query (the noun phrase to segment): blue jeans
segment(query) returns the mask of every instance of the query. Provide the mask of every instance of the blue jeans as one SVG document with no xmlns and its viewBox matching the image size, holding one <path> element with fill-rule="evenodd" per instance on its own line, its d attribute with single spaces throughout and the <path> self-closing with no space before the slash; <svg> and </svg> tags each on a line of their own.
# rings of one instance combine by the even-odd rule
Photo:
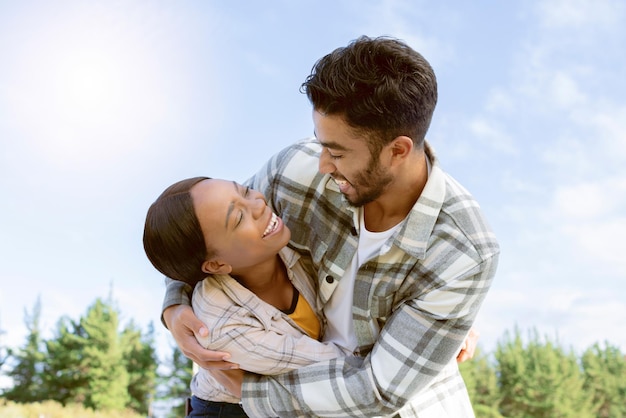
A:
<svg viewBox="0 0 626 418">
<path fill-rule="evenodd" d="M 187 416 L 187 418 L 191 418 L 195 417 L 202 418 L 246 418 L 248 417 L 240 404 L 221 402 L 208 401 L 192 396 L 191 399 L 191 410 Z"/>
</svg>

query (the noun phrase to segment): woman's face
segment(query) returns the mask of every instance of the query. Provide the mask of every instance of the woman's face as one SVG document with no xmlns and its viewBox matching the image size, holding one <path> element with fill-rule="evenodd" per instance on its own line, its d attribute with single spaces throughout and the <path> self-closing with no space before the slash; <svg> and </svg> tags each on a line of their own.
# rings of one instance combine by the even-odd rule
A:
<svg viewBox="0 0 626 418">
<path fill-rule="evenodd" d="M 198 183 L 191 188 L 191 194 L 195 211 L 199 221 L 208 248 L 213 250 L 217 253 L 214 258 L 232 267 L 232 273 L 236 274 L 243 269 L 253 266 L 274 256 L 287 244 L 290 238 L 290 232 L 279 217 L 267 206 L 264 196 L 258 192 L 231 181 L 215 179 L 207 179 Z"/>
</svg>

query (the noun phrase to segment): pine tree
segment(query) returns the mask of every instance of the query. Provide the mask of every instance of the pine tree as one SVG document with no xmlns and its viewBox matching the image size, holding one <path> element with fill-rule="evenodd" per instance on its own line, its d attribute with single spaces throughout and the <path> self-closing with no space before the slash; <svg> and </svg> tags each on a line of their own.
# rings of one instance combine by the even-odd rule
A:
<svg viewBox="0 0 626 418">
<path fill-rule="evenodd" d="M 566 417 L 584 418 L 594 416 L 591 396 L 583 390 L 584 377 L 574 354 L 565 352 L 561 347 L 546 338 L 545 342 L 541 341 L 536 332 L 525 347 L 517 329 L 512 339 L 507 332 L 503 342 L 498 343 L 495 356 L 498 362 L 499 383 L 502 396 L 500 410 L 505 417 L 535 417 L 539 418 Z"/>
<path fill-rule="evenodd" d="M 119 334 L 119 313 L 110 298 L 107 303 L 98 298 L 87 310 L 86 314 L 77 321 L 65 317 L 59 318 L 53 338 L 45 341 L 41 338 L 39 326 L 41 304 L 38 298 L 31 315 L 26 311 L 25 323 L 29 333 L 24 347 L 15 353 L 10 351 L 13 368 L 6 374 L 14 380 L 14 386 L 3 393 L 5 398 L 19 402 L 30 402 L 46 400 L 55 400 L 63 405 L 78 403 L 95 410 L 122 410 L 130 407 L 143 414 L 149 415 L 156 384 L 158 362 L 156 356 L 152 323 L 145 335 L 132 321 Z"/>
<path fill-rule="evenodd" d="M 626 360 L 624 356 L 617 347 L 611 345 L 606 341 L 603 348 L 597 343 L 584 352 L 581 359 L 585 375 L 585 390 L 593 393 L 594 404 L 596 408 L 596 416 L 600 418 L 611 418 L 626 417 Z"/>
<path fill-rule="evenodd" d="M 117 311 L 110 303 L 106 303 L 98 298 L 95 303 L 89 308 L 85 317 L 81 319 L 80 324 L 81 329 L 84 334 L 85 342 L 84 355 L 82 363 L 87 375 L 88 384 L 84 404 L 96 410 L 103 409 L 123 410 L 129 400 L 128 389 L 129 377 L 124 362 L 123 351 L 118 333 L 119 320 Z"/>
<path fill-rule="evenodd" d="M 484 417 L 500 417 L 498 410 L 500 398 L 496 372 L 495 368 L 489 360 L 488 356 L 483 354 L 481 350 L 477 349 L 475 355 L 471 360 L 460 364 L 459 367 L 465 382 L 474 409 L 477 416 Z"/>
<path fill-rule="evenodd" d="M 13 379 L 13 387 L 4 392 L 3 395 L 6 399 L 21 403 L 32 402 L 40 400 L 43 395 L 42 390 L 42 372 L 45 355 L 41 351 L 43 344 L 40 331 L 41 301 L 39 296 L 30 315 L 26 309 L 24 323 L 28 332 L 25 345 L 14 353 L 10 349 L 8 353 L 13 361 L 14 365 L 6 374 Z"/>
<path fill-rule="evenodd" d="M 184 416 L 186 398 L 190 396 L 190 391 L 189 387 L 193 373 L 193 364 L 191 360 L 185 357 L 177 347 L 173 347 L 172 355 L 167 364 L 168 371 L 160 376 L 161 388 L 159 392 L 159 399 L 166 401 L 173 406 L 168 417 L 173 418 Z"/>
<path fill-rule="evenodd" d="M 45 342 L 47 354 L 47 358 L 44 367 L 43 384 L 46 396 L 41 399 L 55 400 L 63 405 L 70 403 L 84 403 L 86 398 L 85 389 L 88 383 L 84 358 L 84 350 L 87 342 L 78 324 L 67 317 L 61 317 L 58 321 L 55 336 Z"/>
<path fill-rule="evenodd" d="M 129 400 L 128 389 L 129 377 L 125 367 L 122 348 L 118 332 L 118 313 L 112 305 L 98 299 L 88 309 L 86 315 L 77 322 L 64 318 L 59 321 L 57 337 L 46 342 L 48 357 L 44 371 L 44 383 L 49 392 L 49 399 L 57 400 L 65 405 L 70 402 L 82 404 L 95 410 L 105 409 L 116 410 L 124 409 Z"/>
<path fill-rule="evenodd" d="M 155 395 L 157 374 L 158 361 L 154 344 L 154 328 L 152 323 L 149 324 L 147 333 L 142 334 L 140 329 L 131 321 L 125 328 L 121 336 L 126 369 L 129 375 L 128 393 L 130 397 L 128 406 L 136 411 L 146 415 L 150 414 L 151 404 Z"/>
</svg>

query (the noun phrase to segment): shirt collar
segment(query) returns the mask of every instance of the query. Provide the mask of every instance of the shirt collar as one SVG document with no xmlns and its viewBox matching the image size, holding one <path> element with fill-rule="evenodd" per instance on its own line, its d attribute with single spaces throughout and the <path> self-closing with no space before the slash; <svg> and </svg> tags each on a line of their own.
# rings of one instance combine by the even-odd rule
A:
<svg viewBox="0 0 626 418">
<path fill-rule="evenodd" d="M 405 219 L 402 227 L 395 236 L 395 244 L 408 253 L 420 259 L 424 258 L 429 239 L 431 235 L 444 202 L 446 190 L 446 183 L 445 174 L 441 168 L 432 148 L 428 143 L 425 143 L 425 149 L 426 155 L 431 164 L 431 169 L 430 174 L 423 190 L 419 198 Z"/>
<path fill-rule="evenodd" d="M 446 176 L 440 166 L 434 150 L 426 140 L 424 144 L 425 153 L 430 163 L 430 173 L 424 188 L 419 198 L 403 222 L 403 226 L 393 235 L 394 244 L 406 252 L 419 259 L 424 259 L 428 242 L 444 202 L 446 190 Z M 325 188 L 340 194 L 343 203 L 342 207 L 352 212 L 354 225 L 358 225 L 359 210 L 348 203 L 334 180 L 329 175 Z"/>
</svg>

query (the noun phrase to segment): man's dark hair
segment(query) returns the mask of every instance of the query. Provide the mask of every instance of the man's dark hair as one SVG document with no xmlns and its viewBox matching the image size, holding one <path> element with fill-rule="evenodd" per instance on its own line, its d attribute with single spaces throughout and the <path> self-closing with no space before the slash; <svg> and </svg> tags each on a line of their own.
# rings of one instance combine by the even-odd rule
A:
<svg viewBox="0 0 626 418">
<path fill-rule="evenodd" d="M 370 38 L 363 36 L 351 42 L 348 46 L 339 48 L 318 60 L 300 90 L 307 95 L 315 110 L 323 114 L 341 116 L 350 127 L 367 136 L 375 147 L 379 149 L 398 136 L 404 135 L 410 137 L 417 146 L 421 147 L 430 124 L 437 100 L 437 83 L 433 69 L 424 57 L 400 40 L 387 37 Z"/>
</svg>

